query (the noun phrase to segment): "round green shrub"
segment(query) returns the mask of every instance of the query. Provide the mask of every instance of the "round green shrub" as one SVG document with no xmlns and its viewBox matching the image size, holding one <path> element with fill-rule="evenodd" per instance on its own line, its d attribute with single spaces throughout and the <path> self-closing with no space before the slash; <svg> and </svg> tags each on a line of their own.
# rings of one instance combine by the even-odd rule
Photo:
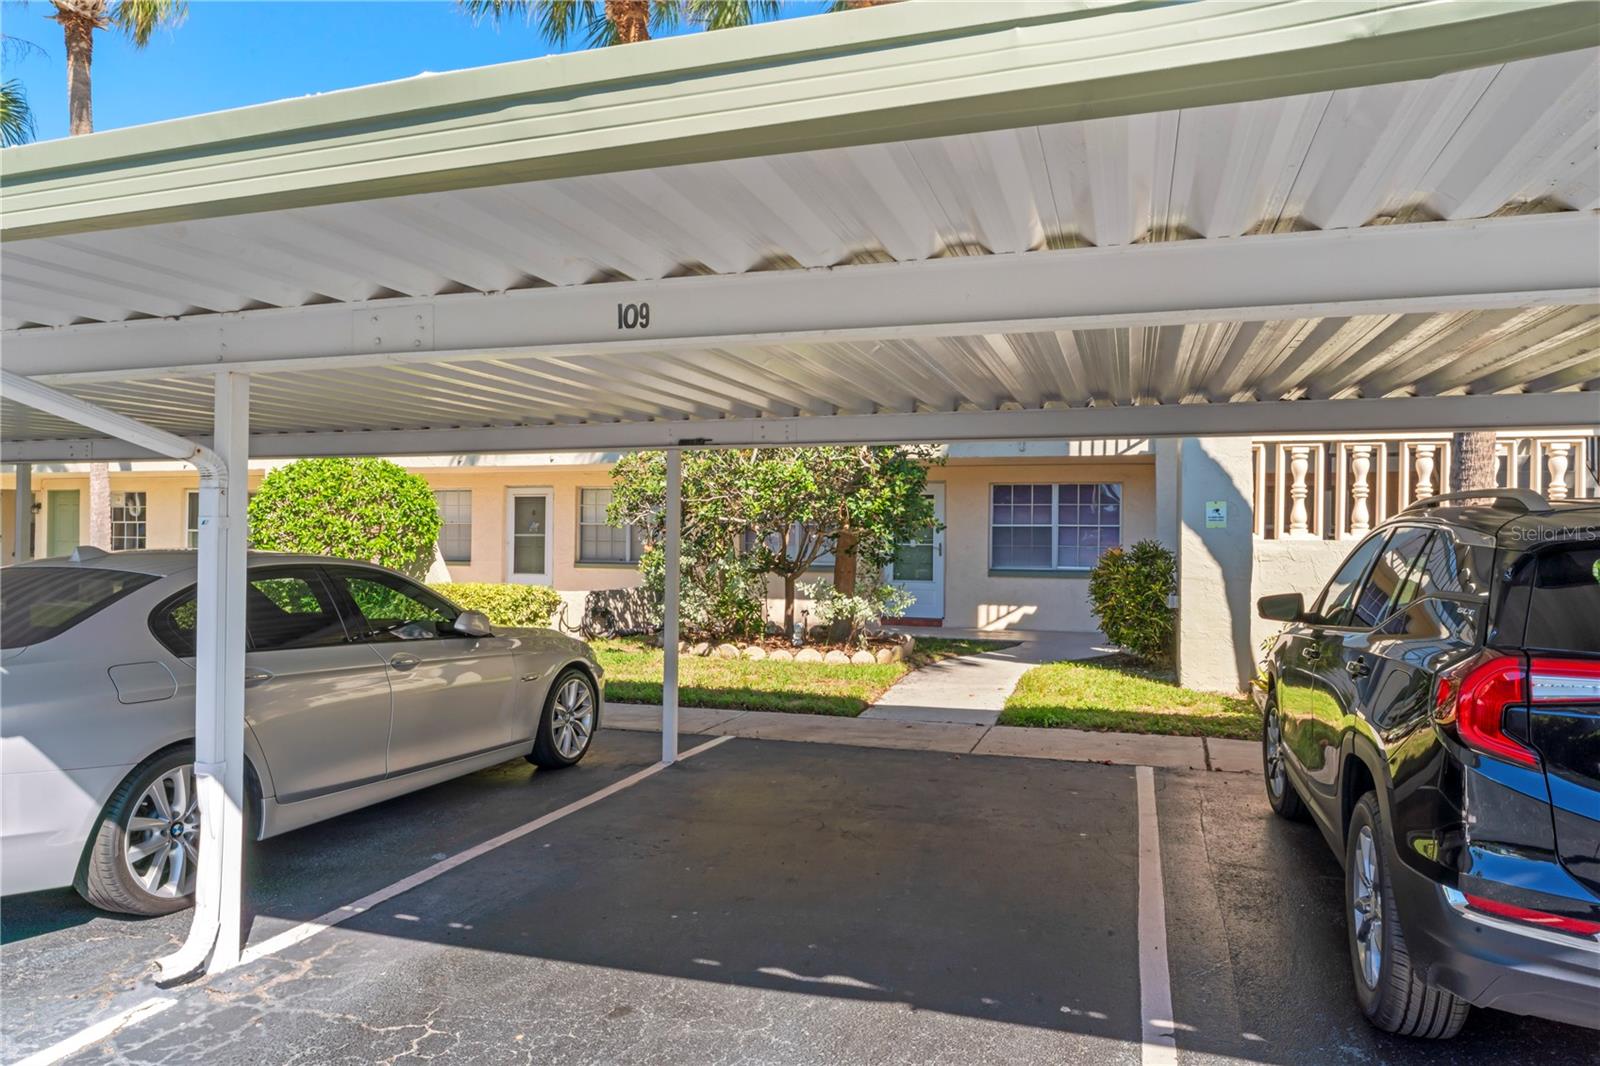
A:
<svg viewBox="0 0 1600 1066">
<path fill-rule="evenodd" d="M 470 582 L 447 583 L 441 582 L 429 586 L 465 610 L 479 611 L 487 616 L 493 625 L 509 627 L 548 627 L 561 603 L 561 595 L 549 586 L 502 583 Z"/>
<path fill-rule="evenodd" d="M 1176 590 L 1176 561 L 1172 552 L 1156 541 L 1144 540 L 1127 549 L 1113 547 L 1102 556 L 1090 574 L 1088 591 L 1092 609 L 1109 641 L 1148 661 L 1164 663 L 1171 661 L 1174 636 L 1174 621 L 1168 598 Z"/>
<path fill-rule="evenodd" d="M 315 554 L 377 563 L 421 578 L 432 562 L 441 522 L 431 488 L 425 480 L 384 459 L 302 459 L 269 472 L 249 505 L 250 543 L 256 549 Z"/>
</svg>

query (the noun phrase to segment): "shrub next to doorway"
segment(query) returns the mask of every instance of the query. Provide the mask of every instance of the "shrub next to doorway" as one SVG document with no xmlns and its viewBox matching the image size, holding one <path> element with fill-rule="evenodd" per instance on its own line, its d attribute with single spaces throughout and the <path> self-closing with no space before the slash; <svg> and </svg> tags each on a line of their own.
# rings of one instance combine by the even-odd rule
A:
<svg viewBox="0 0 1600 1066">
<path fill-rule="evenodd" d="M 467 582 L 453 583 L 440 582 L 430 586 L 462 608 L 484 613 L 493 625 L 509 627 L 548 627 L 561 603 L 560 593 L 548 586 L 516 584 Z"/>
<path fill-rule="evenodd" d="M 1173 615 L 1167 599 L 1176 589 L 1176 566 L 1174 554 L 1155 540 L 1144 540 L 1127 549 L 1113 548 L 1104 554 L 1091 572 L 1088 589 L 1091 606 L 1102 631 L 1111 642 L 1148 661 L 1162 663 L 1170 661 L 1173 647 Z"/>
<path fill-rule="evenodd" d="M 431 488 L 425 480 L 384 459 L 303 459 L 269 472 L 249 504 L 250 543 L 257 549 L 315 554 L 377 563 L 421 577 L 433 559 L 441 521 Z"/>
</svg>

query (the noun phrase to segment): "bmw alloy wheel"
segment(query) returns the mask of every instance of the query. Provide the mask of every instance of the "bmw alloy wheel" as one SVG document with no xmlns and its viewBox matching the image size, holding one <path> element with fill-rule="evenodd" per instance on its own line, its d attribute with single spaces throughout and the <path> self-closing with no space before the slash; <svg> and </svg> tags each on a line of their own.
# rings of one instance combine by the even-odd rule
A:
<svg viewBox="0 0 1600 1066">
<path fill-rule="evenodd" d="M 592 734 L 595 718 L 595 700 L 589 685 L 584 679 L 573 675 L 563 683 L 557 693 L 552 710 L 551 735 L 560 754 L 566 759 L 575 759 L 584 751 Z"/>
<path fill-rule="evenodd" d="M 149 894 L 166 899 L 185 898 L 194 891 L 198 849 L 199 814 L 192 765 L 186 764 L 171 769 L 152 782 L 138 798 L 124 832 L 123 858 L 130 875 Z"/>
</svg>

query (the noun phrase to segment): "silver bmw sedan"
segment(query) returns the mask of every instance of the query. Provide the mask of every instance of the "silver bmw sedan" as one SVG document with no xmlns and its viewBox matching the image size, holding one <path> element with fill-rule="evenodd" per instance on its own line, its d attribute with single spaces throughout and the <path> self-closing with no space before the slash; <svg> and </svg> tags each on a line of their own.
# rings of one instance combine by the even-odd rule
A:
<svg viewBox="0 0 1600 1066">
<path fill-rule="evenodd" d="M 601 668 L 588 645 L 550 630 L 503 631 L 403 575 L 377 566 L 311 556 L 251 554 L 246 598 L 246 829 L 260 840 L 522 755 L 541 768 L 571 767 L 586 754 L 602 712 Z M 0 579 L 0 895 L 72 885 L 96 907 L 136 914 L 161 914 L 191 905 L 195 872 L 197 815 L 193 768 L 196 555 L 190 551 L 105 552 L 84 548 L 69 556 L 6 567 Z"/>
</svg>

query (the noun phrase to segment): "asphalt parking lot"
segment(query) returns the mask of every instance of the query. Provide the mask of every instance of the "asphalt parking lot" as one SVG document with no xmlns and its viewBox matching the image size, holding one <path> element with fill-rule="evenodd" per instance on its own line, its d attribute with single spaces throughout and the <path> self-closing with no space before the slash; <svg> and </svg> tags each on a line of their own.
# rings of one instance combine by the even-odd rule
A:
<svg viewBox="0 0 1600 1066">
<path fill-rule="evenodd" d="M 164 991 L 150 983 L 146 964 L 180 942 L 187 915 L 138 922 L 97 914 L 67 891 L 6 900 L 0 993 L 4 1060 L 13 1062 L 142 1003 L 152 1012 L 68 1061 L 155 1063 L 345 1063 L 434 1059 L 479 1063 L 1140 1063 L 1143 1016 L 1139 981 L 1138 800 L 1134 767 L 750 740 L 732 739 L 556 820 L 328 929 L 213 980 Z M 1481 1011 L 1456 1041 L 1435 1045 L 1386 1037 L 1368 1028 L 1354 1006 L 1344 953 L 1339 868 L 1313 828 L 1270 820 L 1251 775 L 1157 770 L 1154 781 L 1164 879 L 1170 982 L 1180 1062 L 1593 1063 L 1595 1033 Z M 606 730 L 586 763 L 563 773 L 537 773 L 520 760 L 255 847 L 249 863 L 250 944 L 258 946 L 316 916 L 635 774 L 656 758 L 658 736 Z"/>
</svg>

